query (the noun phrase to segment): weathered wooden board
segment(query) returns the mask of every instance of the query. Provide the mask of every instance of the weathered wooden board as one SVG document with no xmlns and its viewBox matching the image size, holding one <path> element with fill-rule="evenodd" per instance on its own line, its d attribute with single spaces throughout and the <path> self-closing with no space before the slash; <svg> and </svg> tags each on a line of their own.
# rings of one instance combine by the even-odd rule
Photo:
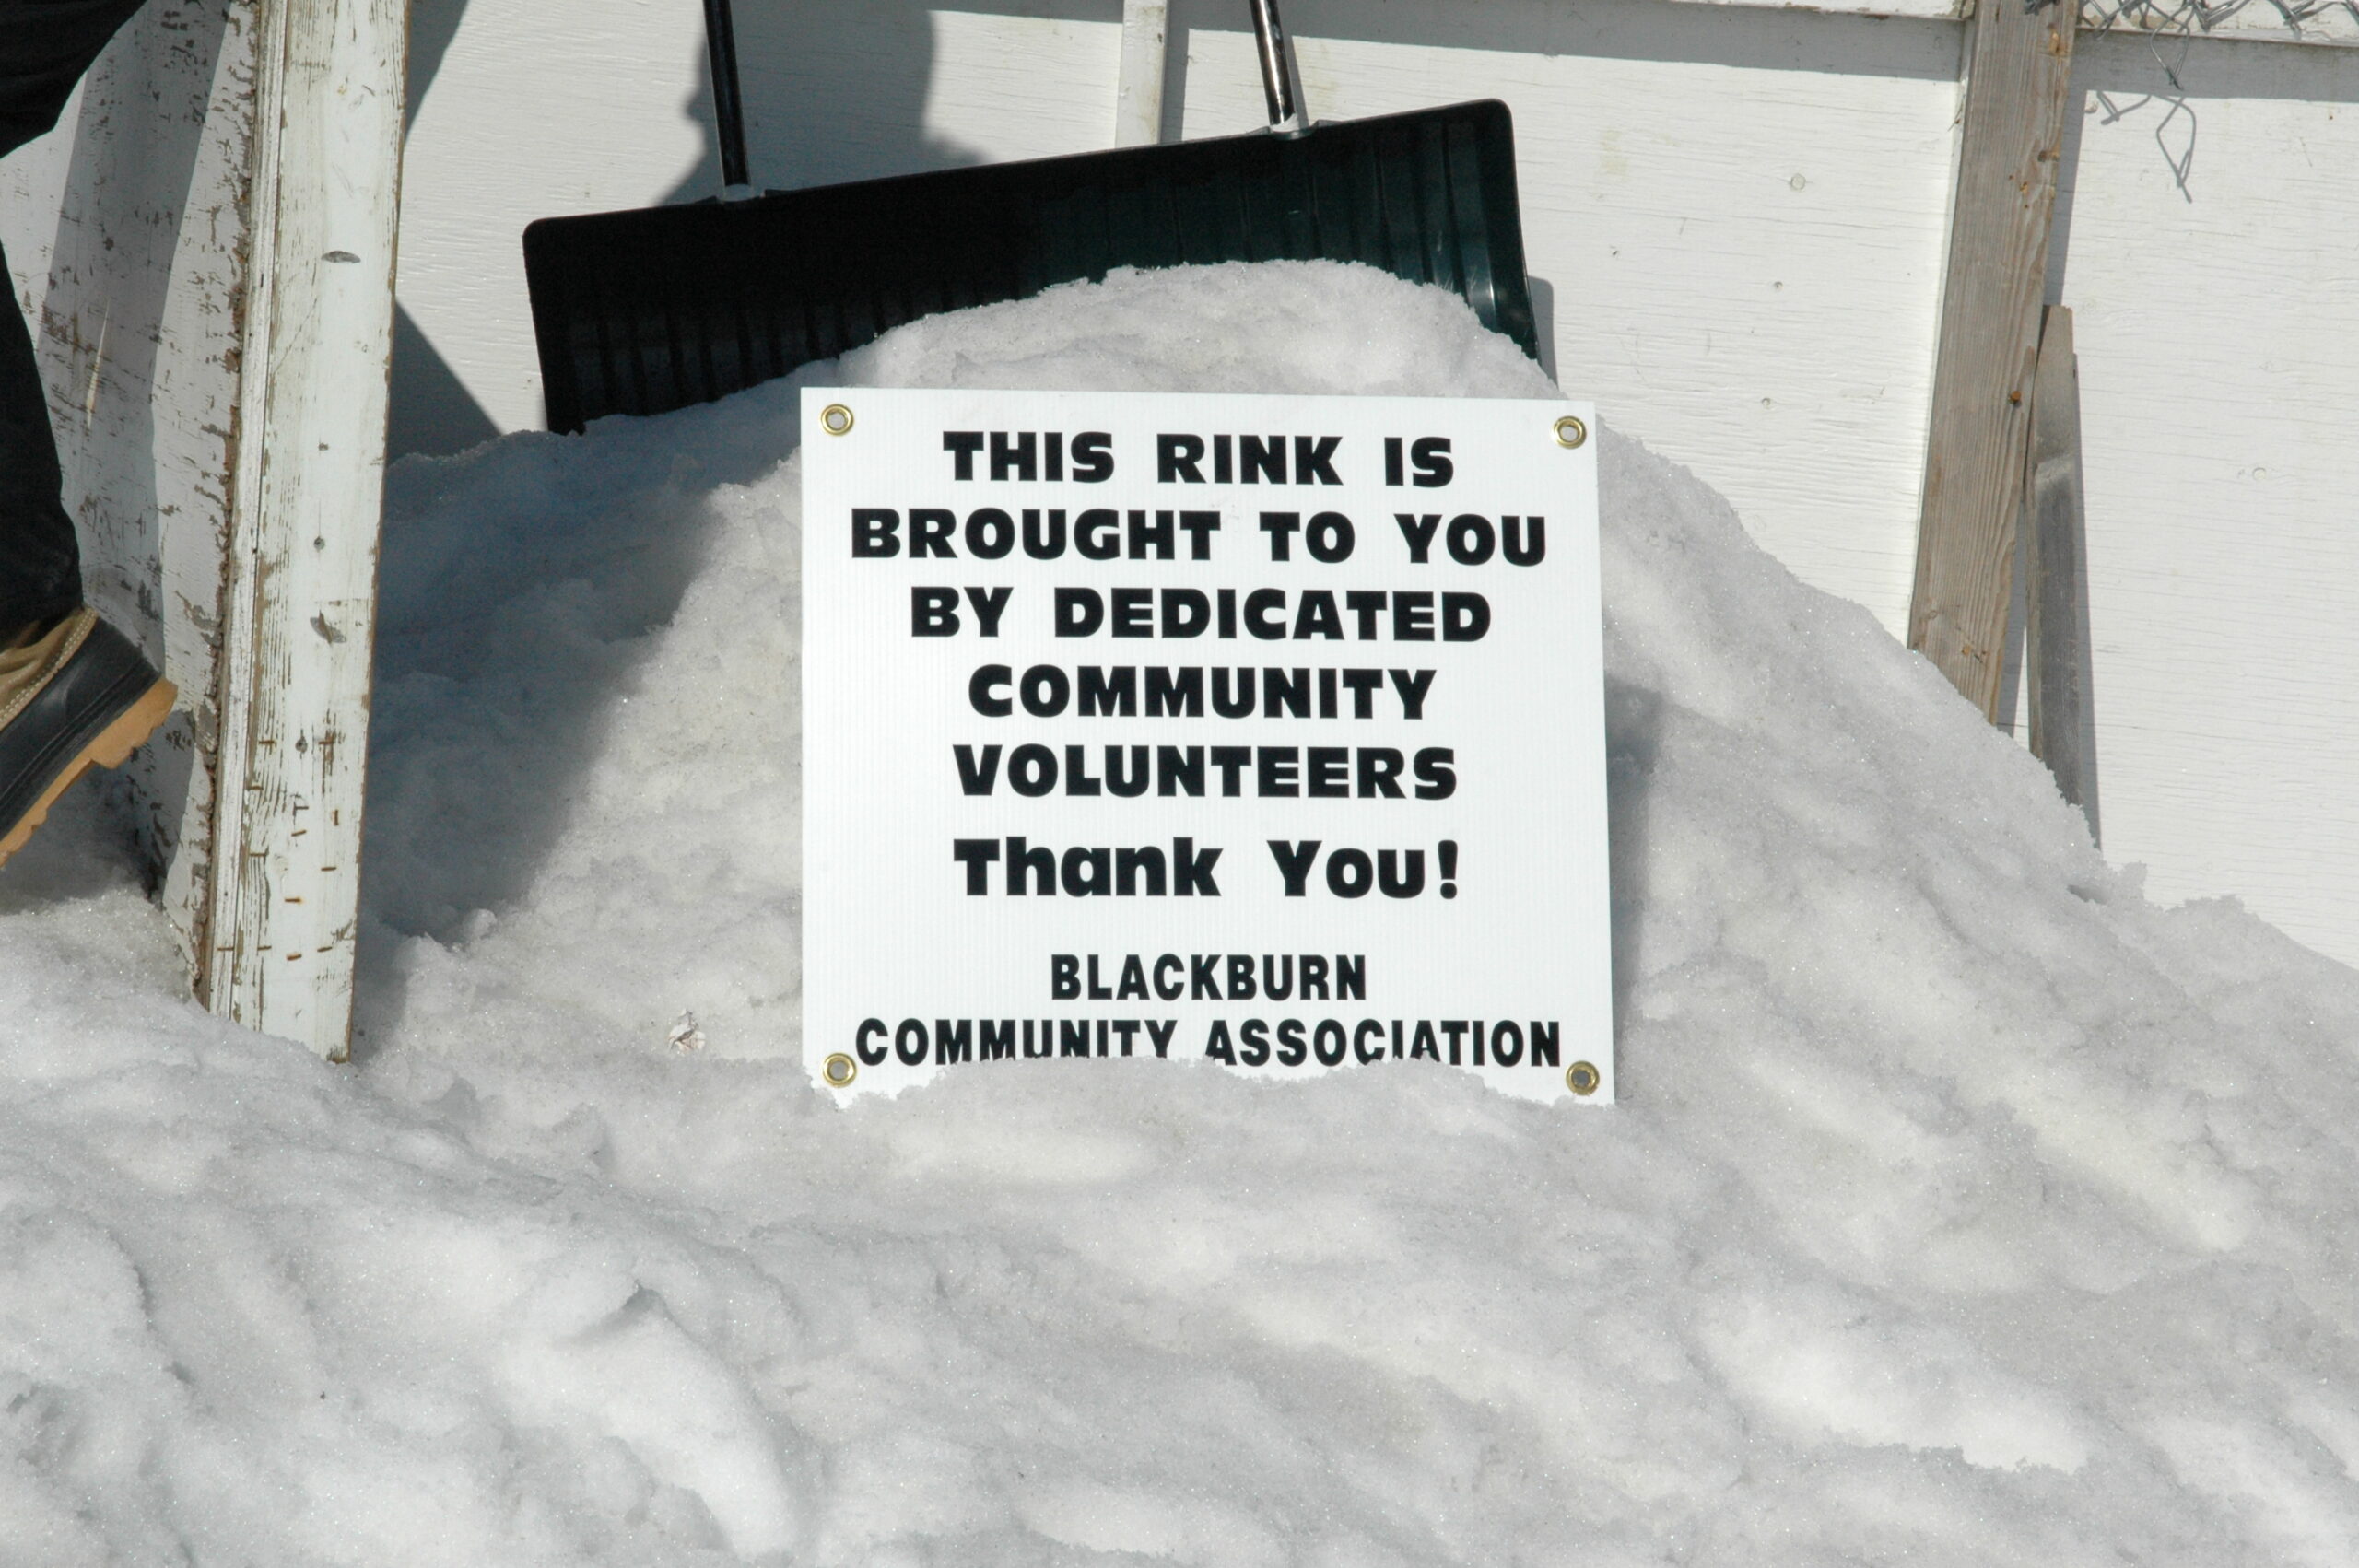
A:
<svg viewBox="0 0 2359 1568">
<path fill-rule="evenodd" d="M 2057 0 L 2034 7 L 2009 1 L 1983 6 L 1971 25 L 1953 211 L 1941 312 L 1907 642 L 1927 655 L 1963 695 L 1994 719 L 1999 707 L 2033 368 L 2075 31 L 2071 14 Z"/>
</svg>

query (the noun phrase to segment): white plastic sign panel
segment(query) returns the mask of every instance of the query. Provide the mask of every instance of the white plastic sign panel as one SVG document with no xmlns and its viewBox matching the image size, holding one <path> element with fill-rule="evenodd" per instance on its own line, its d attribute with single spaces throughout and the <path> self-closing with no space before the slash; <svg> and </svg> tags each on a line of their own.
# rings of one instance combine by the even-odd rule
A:
<svg viewBox="0 0 2359 1568">
<path fill-rule="evenodd" d="M 842 1094 L 895 1090 L 933 1078 L 1126 1056 L 1216 1062 L 1254 1076 L 1297 1080 L 1430 1058 L 1523 1098 L 1610 1101 L 1614 1094 L 1595 451 L 1590 405 L 1557 402 L 808 389 L 802 394 L 805 1057 L 816 1076 Z"/>
</svg>

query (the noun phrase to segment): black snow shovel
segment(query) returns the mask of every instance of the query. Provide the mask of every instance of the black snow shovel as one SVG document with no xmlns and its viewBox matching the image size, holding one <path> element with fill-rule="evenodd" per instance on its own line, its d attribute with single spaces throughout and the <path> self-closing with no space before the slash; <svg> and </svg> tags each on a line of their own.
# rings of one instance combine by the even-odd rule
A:
<svg viewBox="0 0 2359 1568">
<path fill-rule="evenodd" d="M 728 0 L 706 0 L 716 118 L 725 182 L 740 199 L 539 220 L 522 240 L 549 428 L 571 432 L 607 414 L 651 415 L 712 400 L 863 345 L 894 326 L 942 310 L 1022 298 L 1061 282 L 1102 278 L 1109 269 L 1244 261 L 1324 259 L 1360 263 L 1459 292 L 1485 323 L 1538 358 L 1520 228 L 1510 111 L 1494 99 L 1315 126 L 1302 116 L 1274 0 L 1250 0 L 1272 126 L 1250 135 L 945 170 L 756 196 L 745 192 L 745 158 Z"/>
</svg>

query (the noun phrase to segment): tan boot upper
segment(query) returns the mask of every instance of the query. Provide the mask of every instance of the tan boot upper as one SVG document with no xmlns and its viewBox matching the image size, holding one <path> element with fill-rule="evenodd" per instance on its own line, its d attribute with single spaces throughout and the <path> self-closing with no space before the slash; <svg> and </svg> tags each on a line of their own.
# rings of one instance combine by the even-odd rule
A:
<svg viewBox="0 0 2359 1568">
<path fill-rule="evenodd" d="M 0 728 L 13 720 L 64 665 L 74 656 L 97 623 L 96 613 L 86 607 L 67 615 L 42 633 L 0 651 Z"/>
</svg>

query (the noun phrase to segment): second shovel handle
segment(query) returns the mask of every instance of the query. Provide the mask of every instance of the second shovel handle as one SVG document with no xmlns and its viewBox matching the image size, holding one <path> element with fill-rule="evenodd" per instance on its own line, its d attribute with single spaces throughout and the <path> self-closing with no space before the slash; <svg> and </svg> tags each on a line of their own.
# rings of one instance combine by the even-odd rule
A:
<svg viewBox="0 0 2359 1568">
<path fill-rule="evenodd" d="M 1278 12 L 1277 0 L 1250 0 L 1263 81 L 1270 127 L 1274 130 L 1293 131 L 1304 128 L 1305 123 L 1286 38 Z"/>
<path fill-rule="evenodd" d="M 725 188 L 741 188 L 749 184 L 745 138 L 730 0 L 704 0 L 710 67 L 717 141 Z"/>
</svg>

